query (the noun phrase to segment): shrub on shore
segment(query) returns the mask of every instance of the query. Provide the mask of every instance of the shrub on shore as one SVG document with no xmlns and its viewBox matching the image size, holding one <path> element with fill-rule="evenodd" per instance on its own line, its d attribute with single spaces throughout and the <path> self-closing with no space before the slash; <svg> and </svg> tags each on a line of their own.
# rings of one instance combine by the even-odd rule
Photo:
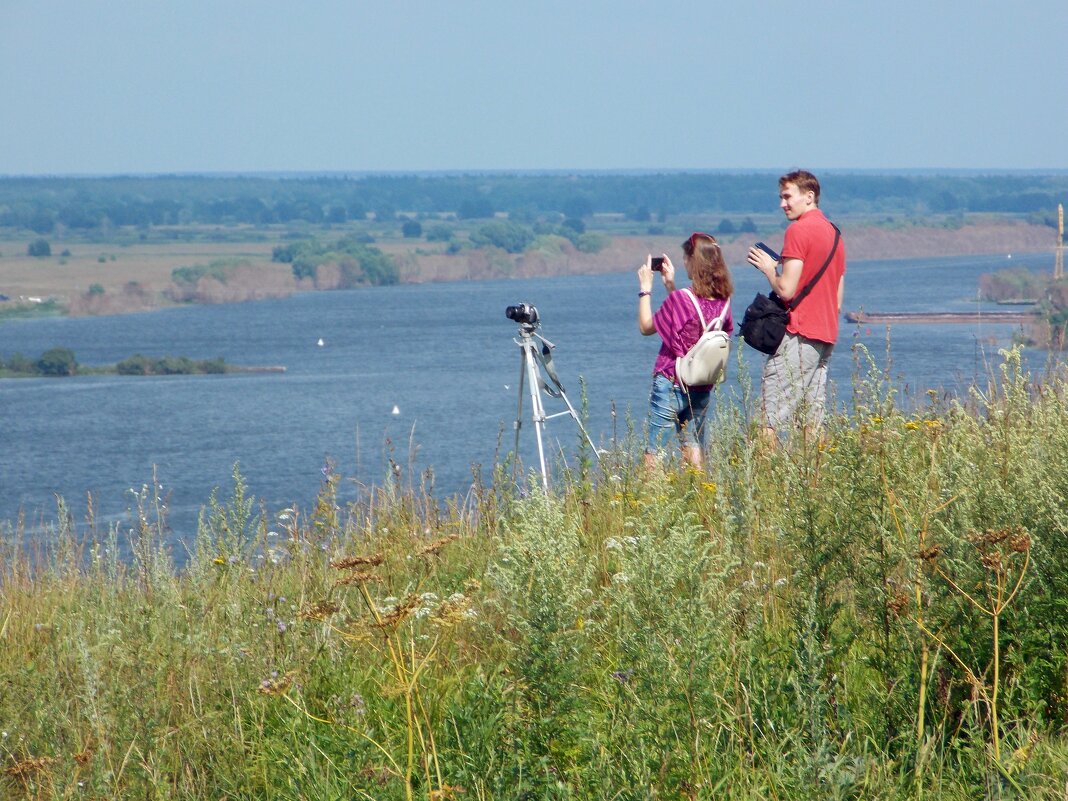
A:
<svg viewBox="0 0 1068 801">
<path fill-rule="evenodd" d="M 340 473 L 329 469 L 314 508 L 263 515 L 236 468 L 230 498 L 208 500 L 187 566 L 177 573 L 166 547 L 165 501 L 154 486 L 141 490 L 130 523 L 80 540 L 62 506 L 47 552 L 7 551 L 0 566 L 0 707 L 3 789 L 10 797 L 494 799 L 605 798 L 1062 798 L 1068 757 L 1065 738 L 1068 598 L 1068 384 L 1056 377 L 1033 386 L 1009 353 L 997 387 L 905 412 L 876 377 L 855 386 L 853 411 L 830 421 L 824 439 L 770 451 L 749 435 L 744 408 L 722 407 L 706 470 L 646 473 L 632 440 L 603 455 L 600 471 L 579 468 L 546 495 L 535 482 L 515 493 L 499 469 L 492 489 L 476 479 L 468 498 L 442 503 L 422 487 L 401 487 L 392 479 L 352 503 L 339 500 Z"/>
</svg>

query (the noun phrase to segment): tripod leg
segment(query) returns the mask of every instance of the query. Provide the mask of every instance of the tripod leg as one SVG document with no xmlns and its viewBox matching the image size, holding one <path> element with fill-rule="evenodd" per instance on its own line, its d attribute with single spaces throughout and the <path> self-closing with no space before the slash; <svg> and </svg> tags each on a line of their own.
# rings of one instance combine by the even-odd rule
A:
<svg viewBox="0 0 1068 801">
<path fill-rule="evenodd" d="M 560 396 L 566 405 L 571 416 L 589 444 L 596 458 L 599 460 L 600 455 L 589 434 L 583 425 L 575 409 L 561 388 Z"/>
<path fill-rule="evenodd" d="M 545 457 L 543 439 L 543 432 L 545 421 L 545 414 L 540 393 L 539 374 L 534 353 L 534 344 L 530 342 L 525 350 L 526 366 L 532 406 L 532 415 L 535 428 L 540 470 L 541 470 L 543 487 L 547 491 L 549 487 L 549 480 Z"/>
<path fill-rule="evenodd" d="M 520 433 L 522 425 L 522 414 L 524 389 L 527 369 L 526 362 L 526 354 L 525 347 L 521 344 L 519 381 L 518 388 L 518 392 L 517 415 L 514 423 L 515 435 L 515 439 L 513 455 L 513 474 L 512 479 L 513 483 L 516 481 L 520 459 L 519 444 L 520 446 Z"/>
</svg>

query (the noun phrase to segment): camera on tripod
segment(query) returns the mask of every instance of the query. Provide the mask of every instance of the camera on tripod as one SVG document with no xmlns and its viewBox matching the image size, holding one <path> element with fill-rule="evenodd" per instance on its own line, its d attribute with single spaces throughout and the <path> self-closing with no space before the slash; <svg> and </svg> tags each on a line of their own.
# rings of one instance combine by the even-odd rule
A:
<svg viewBox="0 0 1068 801">
<path fill-rule="evenodd" d="M 527 303 L 521 303 L 506 307 L 505 314 L 507 318 L 512 320 L 519 324 L 537 325 L 539 319 L 539 314 L 537 308 L 531 304 Z"/>
</svg>

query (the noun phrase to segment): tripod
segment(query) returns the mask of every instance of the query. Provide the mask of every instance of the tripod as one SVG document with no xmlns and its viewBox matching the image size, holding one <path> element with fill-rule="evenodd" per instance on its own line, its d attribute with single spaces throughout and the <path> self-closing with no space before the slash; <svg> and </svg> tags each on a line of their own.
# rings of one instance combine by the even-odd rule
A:
<svg viewBox="0 0 1068 801">
<path fill-rule="evenodd" d="M 529 390 L 542 482 L 545 490 L 549 490 L 549 475 L 546 465 L 543 437 L 545 422 L 556 417 L 570 414 L 599 460 L 597 449 L 568 398 L 552 364 L 551 352 L 555 345 L 536 332 L 537 323 L 520 322 L 518 338 L 514 339 L 521 351 L 521 358 L 517 414 L 515 422 L 515 464 L 513 471 L 514 482 L 519 461 L 519 443 L 522 424 L 524 385 Z M 541 391 L 552 397 L 562 399 L 568 409 L 546 416 L 541 395 Z"/>
</svg>

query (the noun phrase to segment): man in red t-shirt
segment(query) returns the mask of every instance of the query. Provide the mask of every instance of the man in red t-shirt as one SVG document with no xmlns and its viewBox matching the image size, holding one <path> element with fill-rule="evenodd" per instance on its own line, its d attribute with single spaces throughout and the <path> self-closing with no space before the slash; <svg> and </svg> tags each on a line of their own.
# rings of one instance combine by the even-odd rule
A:
<svg viewBox="0 0 1068 801">
<path fill-rule="evenodd" d="M 839 239 L 835 248 L 835 229 L 818 207 L 820 191 L 819 181 L 810 172 L 799 170 L 783 175 L 779 181 L 780 206 L 791 223 L 786 230 L 781 258 L 782 270 L 772 256 L 755 247 L 749 250 L 748 261 L 765 275 L 772 290 L 787 303 L 809 284 L 831 256 L 827 269 L 789 316 L 786 335 L 776 353 L 768 357 L 762 376 L 763 417 L 764 432 L 770 438 L 792 422 L 799 422 L 807 433 L 816 429 L 822 424 L 826 395 L 827 365 L 838 335 L 838 319 L 843 299 L 846 262 L 844 243 Z"/>
</svg>

